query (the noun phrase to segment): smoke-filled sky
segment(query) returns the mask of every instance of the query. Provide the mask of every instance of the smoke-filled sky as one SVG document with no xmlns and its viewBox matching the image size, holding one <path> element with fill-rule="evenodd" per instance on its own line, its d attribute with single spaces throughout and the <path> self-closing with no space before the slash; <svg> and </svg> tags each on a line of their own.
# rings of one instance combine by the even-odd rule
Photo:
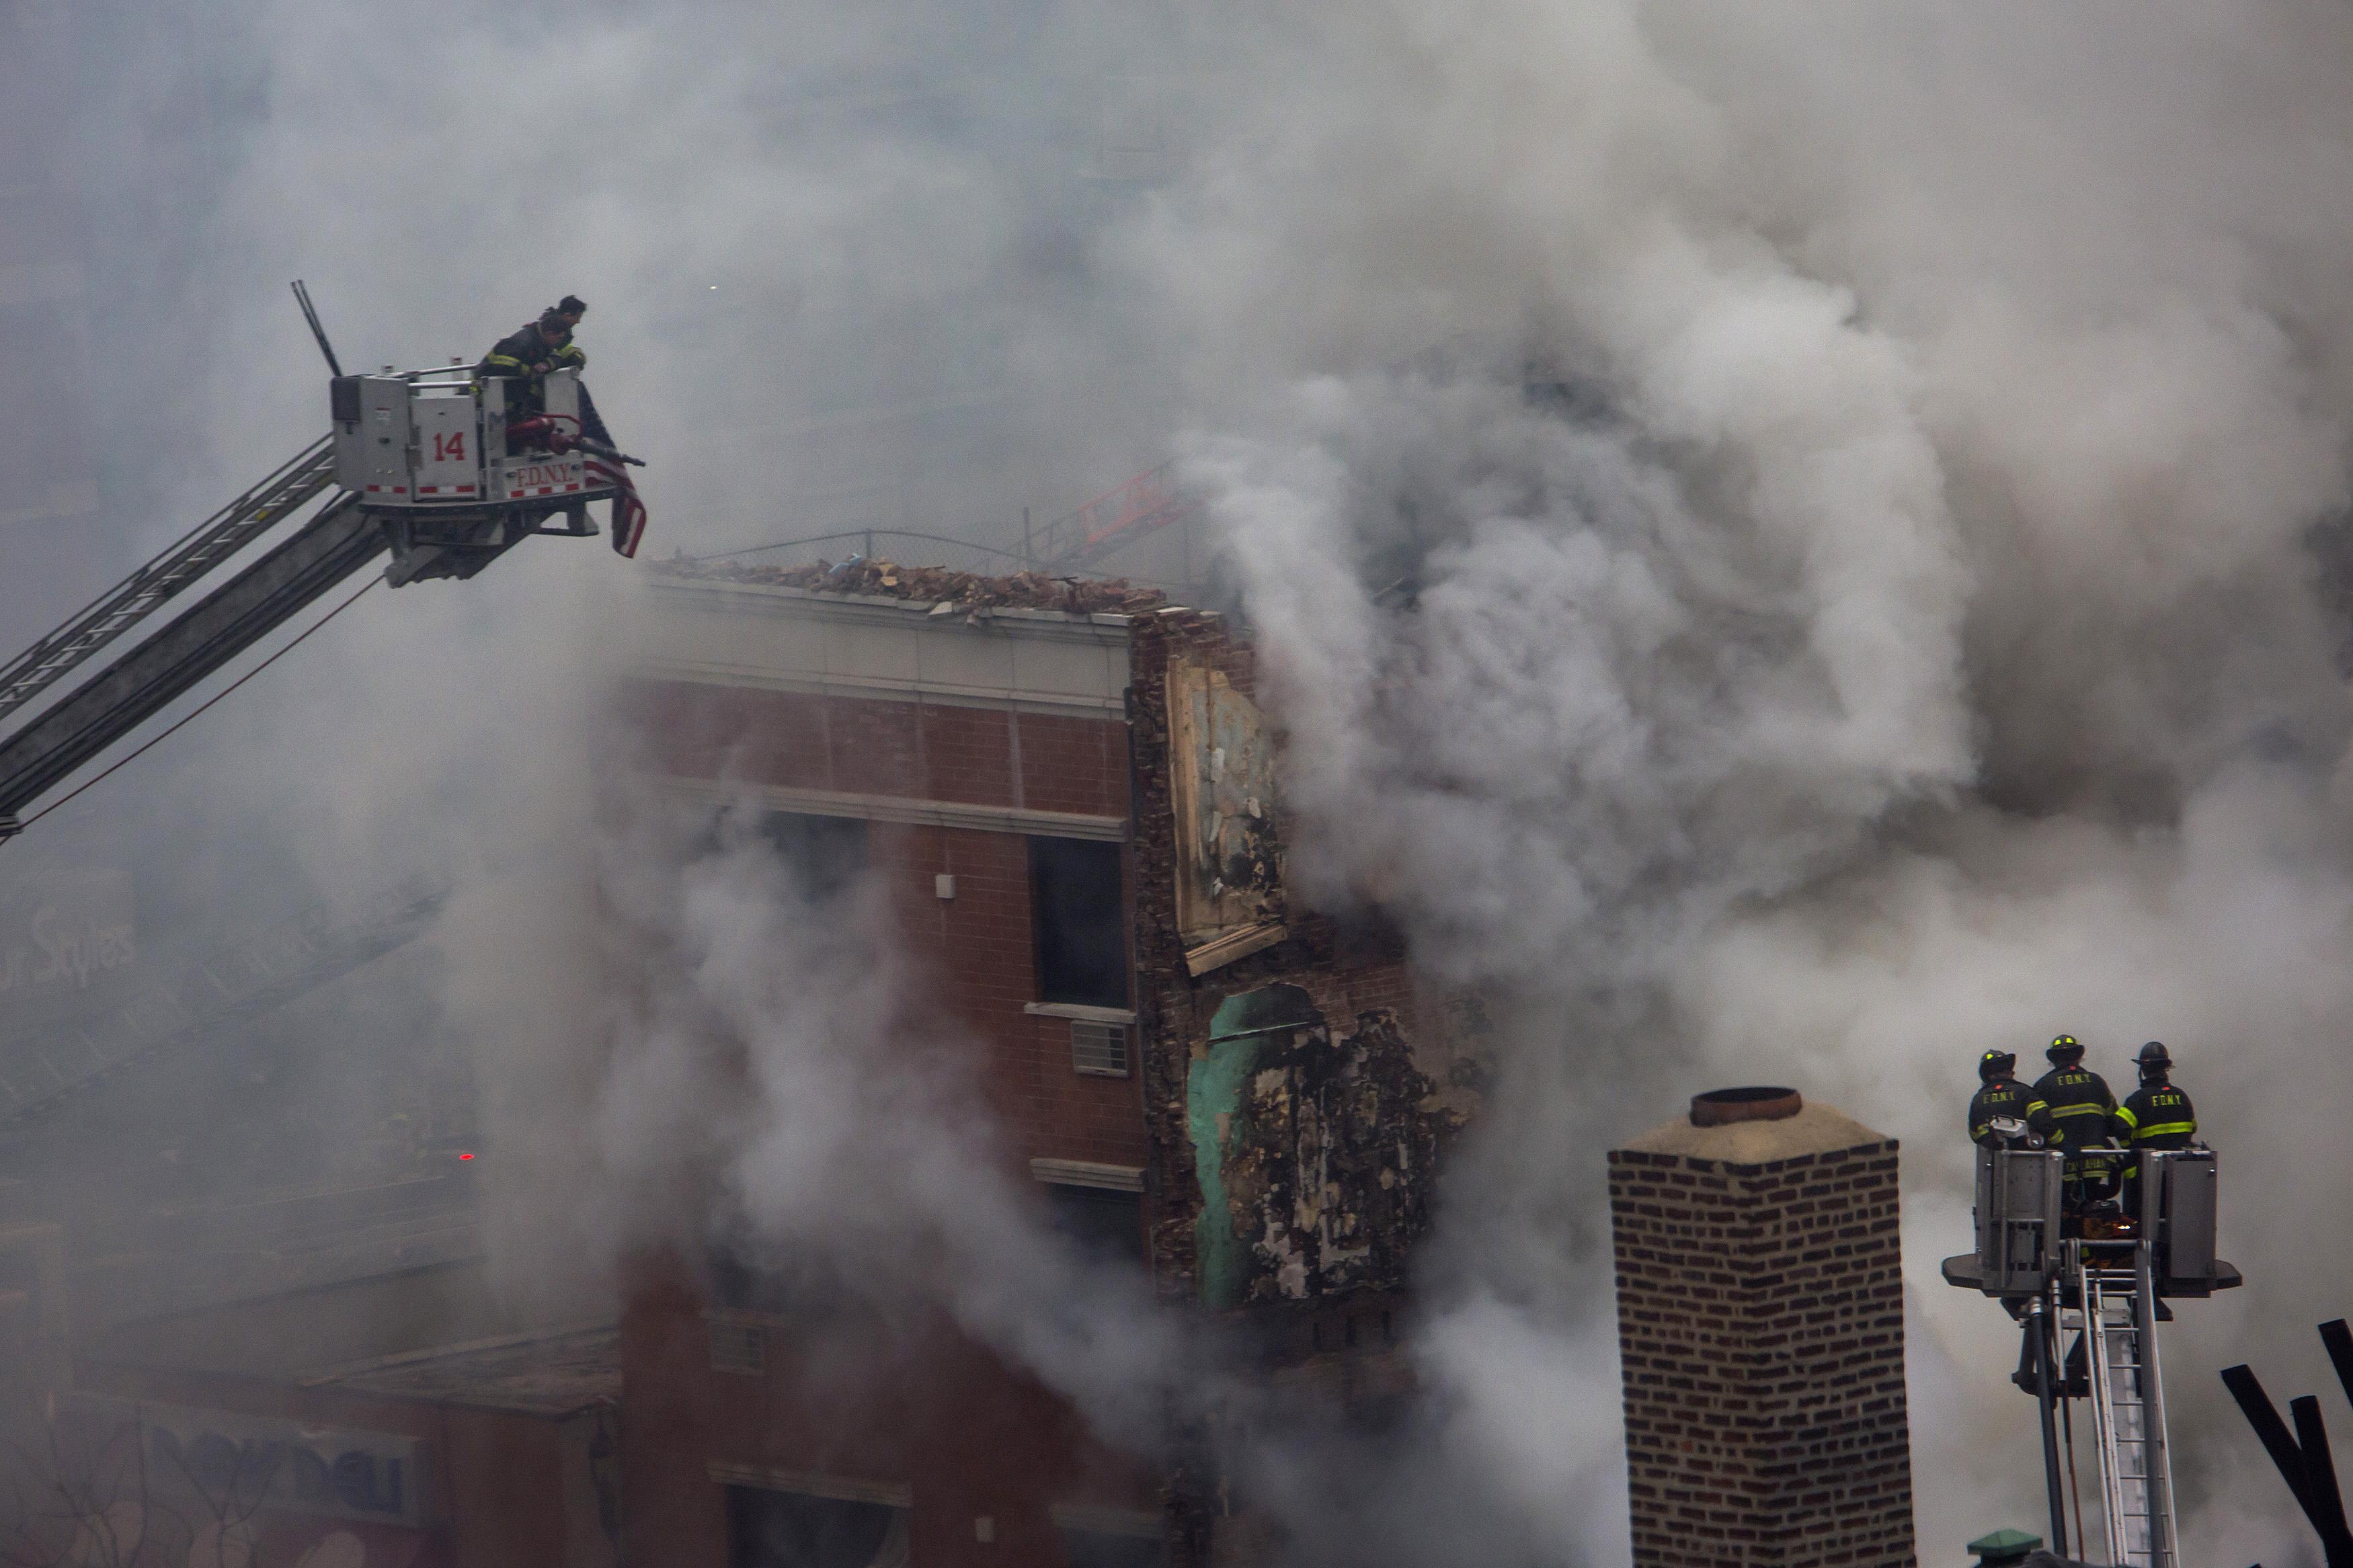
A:
<svg viewBox="0 0 2353 1568">
<path fill-rule="evenodd" d="M 2168 1039 L 2225 1163 L 2226 1243 L 2249 1288 L 2183 1311 L 2166 1346 L 2193 1555 L 2297 1563 L 2301 1528 L 2211 1375 L 2240 1358 L 2298 1392 L 2327 1379 L 2309 1325 L 2343 1311 L 2348 914 L 2353 914 L 2342 530 L 2353 378 L 2351 15 L 2319 0 L 1975 5 L 1539 0 L 953 5 L 415 8 L 248 2 L 210 8 L 16 5 L 0 82 L 13 111 L 0 347 L 12 367 L 64 357 L 83 440 L 24 449 L 37 484 L 95 483 L 95 510 L 0 524 L 0 626 L 22 643 L 315 432 L 323 388 L 284 282 L 308 278 L 349 364 L 471 356 L 565 290 L 586 297 L 590 377 L 624 444 L 649 457 L 649 555 L 890 525 L 995 542 L 1172 454 L 1208 497 L 1291 733 L 1295 882 L 1324 902 L 1385 901 L 1432 973 L 1500 998 L 1510 1092 L 1451 1187 L 1423 1360 L 1444 1400 L 1394 1518 L 1293 1452 L 1268 1484 L 1312 1542 L 1366 1562 L 1351 1514 L 1416 1561 L 1415 1521 L 1514 1558 L 1610 1562 L 1624 1552 L 1613 1394 L 1599 1152 L 1720 1081 L 1787 1081 L 1905 1141 L 1915 1457 L 1925 1552 L 2038 1516 L 2035 1454 L 2006 1321 L 1934 1275 L 1967 1240 L 1965 1103 L 1978 1052 L 2076 1033 L 2115 1079 L 2141 1039 Z M 472 584 L 385 592 L 93 800 L 96 834 L 189 910 L 273 902 L 554 841 L 636 917 L 676 927 L 679 1018 L 765 1042 L 776 1084 L 821 1094 L 841 1019 L 793 1014 L 730 978 L 749 933 L 795 941 L 741 866 L 665 883 L 583 812 L 594 680 L 628 645 L 604 607 L 639 568 L 549 541 Z M 665 1030 L 639 1016 L 619 1076 L 549 1097 L 568 1033 L 549 1021 L 592 935 L 551 927 L 511 885 L 452 914 L 450 1014 L 473 1031 L 514 1150 L 570 1157 L 586 1124 L 628 1176 L 711 1088 L 660 1070 Z M 824 1151 L 778 1121 L 700 1151 L 782 1235 L 829 1192 Z M 1081 1335 L 1020 1340 L 998 1299 L 961 1303 L 969 1321 L 1084 1398 L 1111 1364 Z M 931 1179 L 895 1192 L 860 1236 L 1012 1223 Z"/>
</svg>

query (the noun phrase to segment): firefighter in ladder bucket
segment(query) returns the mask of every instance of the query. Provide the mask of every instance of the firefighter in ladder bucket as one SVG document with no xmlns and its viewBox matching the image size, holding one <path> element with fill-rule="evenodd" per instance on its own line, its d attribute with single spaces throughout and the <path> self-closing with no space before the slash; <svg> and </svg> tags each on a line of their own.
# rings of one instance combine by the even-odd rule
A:
<svg viewBox="0 0 2353 1568">
<path fill-rule="evenodd" d="M 577 296 L 567 294 L 536 319 L 494 344 L 476 368 L 477 380 L 501 376 L 519 384 L 511 405 L 522 416 L 508 426 L 508 441 L 540 443 L 559 453 L 577 445 L 584 452 L 589 478 L 599 485 L 614 488 L 612 544 L 623 557 L 634 557 L 645 528 L 648 514 L 626 469 L 638 461 L 618 452 L 585 384 L 580 387 L 578 430 L 565 429 L 544 415 L 544 377 L 556 371 L 585 371 L 586 353 L 574 342 L 574 333 L 588 308 Z"/>
</svg>

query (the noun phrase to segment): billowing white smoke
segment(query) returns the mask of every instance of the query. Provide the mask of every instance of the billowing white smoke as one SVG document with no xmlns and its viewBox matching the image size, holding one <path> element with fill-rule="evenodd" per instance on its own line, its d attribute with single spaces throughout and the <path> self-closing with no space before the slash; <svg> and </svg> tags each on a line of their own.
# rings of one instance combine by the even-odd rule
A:
<svg viewBox="0 0 2353 1568">
<path fill-rule="evenodd" d="M 1303 389 L 1301 430 L 1207 443 L 1191 468 L 1216 491 L 1293 737 L 1289 798 L 1306 824 L 1293 868 L 1312 893 L 1344 897 L 1352 880 L 1415 920 L 1423 961 L 1462 978 L 1505 979 L 1551 973 L 1567 952 L 1592 980 L 1666 962 L 1681 931 L 1741 897 L 1778 891 L 1847 847 L 1893 805 L 1946 796 L 1967 778 L 1968 716 L 1959 699 L 1959 625 L 1966 577 L 1957 563 L 1926 441 L 1902 413 L 1889 350 L 1822 308 L 1786 323 L 1825 365 L 1824 401 L 1883 415 L 1855 434 L 1800 407 L 1762 420 L 1778 438 L 1763 440 L 1717 409 L 1676 409 L 1703 461 L 1742 477 L 1711 518 L 1672 468 L 1641 452 L 1638 428 L 1583 429 L 1531 405 L 1518 384 L 1370 376 Z M 1377 607 L 1369 595 L 1399 572 L 1411 606 Z"/>
<path fill-rule="evenodd" d="M 1345 25 L 1304 14 L 1194 184 L 1164 204 L 1144 255 L 1165 258 L 1203 414 L 1187 466 L 1215 501 L 1291 734 L 1293 870 L 1319 896 L 1377 898 L 1407 919 L 1422 961 L 1512 998 L 1499 1109 L 1451 1194 L 1424 1361 L 1451 1400 L 1441 1451 L 1458 1461 L 1486 1432 L 1522 1432 L 1457 1500 L 1534 1522 L 1558 1550 L 1609 1554 L 1614 1521 L 1561 1500 L 1607 1491 L 1615 1435 L 1557 1406 L 1608 1348 L 1599 1152 L 1717 1081 L 1788 1081 L 1906 1140 L 1917 1478 L 1925 1553 L 2040 1513 L 2031 1417 L 2004 1381 L 2015 1348 L 1998 1313 L 1936 1283 L 1935 1258 L 1966 1244 L 1966 1159 L 1958 1121 L 1978 1051 L 2076 1032 L 2115 1079 L 2141 1038 L 2170 1037 L 2231 1174 L 2230 1245 L 2254 1281 L 2242 1297 L 2186 1310 L 2171 1353 L 2193 1547 L 2218 1555 L 2289 1553 L 2297 1529 L 2277 1486 L 2216 1501 L 2257 1459 L 2211 1374 L 2250 1352 L 2315 1382 L 2308 1324 L 2335 1311 L 2342 1217 L 2274 1226 L 2256 1194 L 2337 1182 L 2353 839 L 2345 824 L 2348 717 L 2321 525 L 2344 506 L 2348 310 L 2342 216 L 2315 214 L 2353 153 L 2353 111 L 2314 58 L 2342 58 L 2353 25 L 2323 6 L 2218 4 L 2176 10 L 1504 4 L 1350 7 Z"/>
<path fill-rule="evenodd" d="M 1035 1184 L 998 1137 L 976 1051 L 915 1003 L 927 989 L 894 944 L 887 891 L 874 883 L 817 898 L 737 813 L 723 818 L 718 843 L 695 850 L 700 809 L 639 797 L 604 847 L 603 890 L 617 972 L 640 976 L 609 1022 L 616 1049 L 593 1121 L 597 1187 L 635 1210 L 608 1217 L 608 1238 L 626 1245 L 664 1238 L 693 1270 L 724 1249 L 807 1296 L 914 1328 L 924 1310 L 944 1307 L 966 1331 L 1076 1401 L 1111 1439 L 1150 1452 L 1160 1440 L 1165 1381 L 1181 1363 L 1180 1321 L 1155 1307 L 1140 1277 L 1094 1264 L 1045 1226 Z"/>
</svg>

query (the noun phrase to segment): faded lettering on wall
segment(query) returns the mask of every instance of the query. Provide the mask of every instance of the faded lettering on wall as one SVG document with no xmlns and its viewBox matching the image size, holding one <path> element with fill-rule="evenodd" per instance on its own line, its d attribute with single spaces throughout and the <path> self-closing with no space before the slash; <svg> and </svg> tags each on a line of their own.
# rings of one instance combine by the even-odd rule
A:
<svg viewBox="0 0 2353 1568">
<path fill-rule="evenodd" d="M 0 902 L 0 994 L 87 989 L 94 979 L 128 967 L 136 958 L 132 878 L 126 870 L 85 870 L 38 874 L 13 883 Z"/>
</svg>

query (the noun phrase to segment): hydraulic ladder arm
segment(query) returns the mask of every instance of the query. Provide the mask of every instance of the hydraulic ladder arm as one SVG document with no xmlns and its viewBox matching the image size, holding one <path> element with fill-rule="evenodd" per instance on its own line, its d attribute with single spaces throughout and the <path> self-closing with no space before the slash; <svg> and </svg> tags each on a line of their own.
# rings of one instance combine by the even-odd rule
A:
<svg viewBox="0 0 2353 1568">
<path fill-rule="evenodd" d="M 363 567 L 388 547 L 383 530 L 344 492 L 235 574 L 205 591 L 190 607 L 0 741 L 0 839 L 20 831 L 25 808 L 175 698 Z M 332 483 L 332 467 L 322 441 L 1 670 L 0 719 L 23 708 L 174 597 L 190 589 Z"/>
<path fill-rule="evenodd" d="M 2129 1267 L 2116 1267 L 2123 1259 L 2093 1259 L 2080 1249 L 2075 1273 L 2090 1367 L 2090 1397 L 2110 1560 L 2121 1568 L 2179 1568 L 2176 1519 L 2155 1314 L 2156 1293 L 2147 1241 L 2135 1243 Z"/>
<path fill-rule="evenodd" d="M 481 381 L 462 366 L 334 378 L 329 389 L 332 430 L 0 669 L 0 725 L 18 721 L 0 740 L 0 841 L 21 832 L 28 807 L 164 707 L 387 551 L 395 557 L 385 579 L 395 587 L 424 579 L 471 577 L 526 538 L 538 534 L 594 535 L 586 505 L 627 490 L 618 465 L 638 462 L 577 433 L 589 405 L 572 371 L 541 377 L 510 419 L 508 381 Z M 144 637 L 113 647 L 183 595 L 188 604 Z M 331 489 L 332 497 L 300 522 L 290 521 Z M 75 685 L 67 679 L 88 664 L 97 671 Z M 305 297 L 305 316 L 327 346 Z"/>
<path fill-rule="evenodd" d="M 2089 1400 L 2109 1562 L 2122 1568 L 2181 1568 L 2157 1325 L 2171 1317 L 2166 1300 L 2199 1300 L 2242 1283 L 2238 1268 L 2217 1257 L 2217 1156 L 2206 1148 L 2135 1152 L 2143 1173 L 2137 1214 L 2109 1205 L 2070 1213 L 2064 1204 L 2064 1155 L 2038 1146 L 2021 1122 L 1996 1122 L 2004 1143 L 1979 1151 L 1976 1198 L 1977 1250 L 1943 1260 L 1946 1281 L 2000 1300 L 2024 1329 L 2017 1384 L 2038 1399 L 2052 1544 L 2065 1541 L 2067 1508 L 2060 1480 L 2063 1445 L 2052 1421 L 2053 1406 L 2077 1398 Z M 2063 1357 L 2058 1352 L 2059 1331 L 2080 1327 L 2083 1338 Z M 2075 1512 L 2079 1540 L 2086 1524 L 2079 1499 Z"/>
<path fill-rule="evenodd" d="M 0 721 L 5 721 L 88 659 L 332 484 L 334 476 L 330 437 L 322 437 L 206 522 L 0 669 Z"/>
</svg>

